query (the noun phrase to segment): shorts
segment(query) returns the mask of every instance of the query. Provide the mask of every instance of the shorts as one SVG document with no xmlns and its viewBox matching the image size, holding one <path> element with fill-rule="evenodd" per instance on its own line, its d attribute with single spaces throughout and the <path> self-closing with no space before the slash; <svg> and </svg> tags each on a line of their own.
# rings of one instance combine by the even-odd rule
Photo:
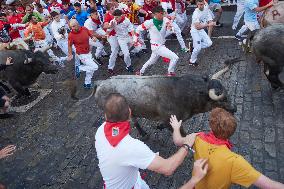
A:
<svg viewBox="0 0 284 189">
<path fill-rule="evenodd" d="M 210 3 L 209 5 L 209 9 L 214 12 L 220 9 L 221 9 L 221 4 L 219 3 Z"/>
</svg>

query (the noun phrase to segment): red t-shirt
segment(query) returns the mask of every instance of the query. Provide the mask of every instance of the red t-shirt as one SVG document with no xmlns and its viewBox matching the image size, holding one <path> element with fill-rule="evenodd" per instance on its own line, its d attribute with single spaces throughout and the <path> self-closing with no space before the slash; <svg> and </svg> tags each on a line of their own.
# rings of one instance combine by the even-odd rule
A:
<svg viewBox="0 0 284 189">
<path fill-rule="evenodd" d="M 104 21 L 104 23 L 110 23 L 110 21 L 114 19 L 114 16 L 108 12 L 105 14 Z M 109 36 L 114 36 L 116 34 L 115 30 L 112 30 L 109 34 Z"/>
<path fill-rule="evenodd" d="M 14 15 L 12 16 L 8 16 L 8 20 L 9 24 L 13 24 L 20 23 L 22 22 L 21 16 L 20 18 L 18 15 Z M 21 37 L 19 32 L 19 28 L 17 28 L 13 29 L 12 26 L 9 31 L 9 34 L 12 39 L 20 38 Z"/>
<path fill-rule="evenodd" d="M 266 5 L 272 1 L 273 0 L 260 0 L 259 3 L 259 7 L 262 7 Z"/>
<path fill-rule="evenodd" d="M 93 35 L 91 34 L 93 33 L 86 28 L 87 27 L 81 26 L 78 32 L 71 31 L 68 36 L 68 43 L 70 47 L 71 45 L 72 47 L 73 43 L 76 49 L 76 54 L 80 55 L 81 54 L 88 54 L 90 51 L 89 38 Z"/>
</svg>

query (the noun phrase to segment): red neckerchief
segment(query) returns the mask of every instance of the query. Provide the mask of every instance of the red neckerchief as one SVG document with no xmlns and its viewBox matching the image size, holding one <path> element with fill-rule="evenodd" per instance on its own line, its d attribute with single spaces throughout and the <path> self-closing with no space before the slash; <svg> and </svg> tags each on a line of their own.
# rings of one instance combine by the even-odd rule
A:
<svg viewBox="0 0 284 189">
<path fill-rule="evenodd" d="M 110 144 L 114 147 L 116 147 L 121 140 L 128 134 L 129 134 L 130 130 L 130 123 L 129 121 L 119 122 L 110 122 L 106 121 L 106 123 L 104 127 L 104 132 L 107 139 Z"/>
<path fill-rule="evenodd" d="M 118 22 L 117 23 L 117 24 L 121 24 L 125 19 L 125 16 L 122 16 L 120 21 Z"/>
<path fill-rule="evenodd" d="M 93 22 L 97 24 L 97 25 L 101 25 L 101 21 L 99 19 L 95 19 L 91 18 Z"/>
<path fill-rule="evenodd" d="M 208 133 L 202 132 L 198 133 L 198 135 L 202 140 L 211 144 L 218 145 L 226 145 L 230 150 L 233 146 L 233 145 L 228 139 L 226 140 L 216 138 L 212 131 Z"/>
</svg>

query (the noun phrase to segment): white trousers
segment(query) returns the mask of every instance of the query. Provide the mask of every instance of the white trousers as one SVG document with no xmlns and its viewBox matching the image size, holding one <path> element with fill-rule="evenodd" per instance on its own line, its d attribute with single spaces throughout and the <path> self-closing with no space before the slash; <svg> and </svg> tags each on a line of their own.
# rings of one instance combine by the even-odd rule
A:
<svg viewBox="0 0 284 189">
<path fill-rule="evenodd" d="M 89 42 L 91 46 L 96 47 L 95 57 L 98 58 L 100 58 L 102 55 L 104 51 L 104 45 L 98 40 L 95 41 L 95 42 L 91 39 L 89 39 Z"/>
<path fill-rule="evenodd" d="M 85 84 L 91 84 L 91 80 L 95 71 L 98 69 L 98 66 L 93 59 L 91 53 L 87 53 L 89 54 L 83 54 L 77 55 L 83 65 L 80 65 L 79 68 L 80 71 L 85 71 L 86 73 L 85 80 Z"/>
<path fill-rule="evenodd" d="M 194 47 L 190 60 L 190 62 L 195 63 L 197 59 L 197 57 L 202 48 L 206 48 L 211 46 L 212 44 L 212 42 L 210 38 L 204 30 L 205 29 L 202 29 L 197 31 L 195 30 L 191 30 L 191 34 L 193 41 L 193 47 Z"/>
<path fill-rule="evenodd" d="M 131 64 L 131 60 L 130 56 L 129 49 L 132 45 L 132 41 L 130 37 L 126 38 L 121 38 L 117 37 L 118 43 L 121 49 L 124 56 L 124 61 L 127 67 L 129 67 Z"/>
<path fill-rule="evenodd" d="M 236 35 L 241 36 L 249 29 L 250 31 L 254 31 L 255 30 L 260 29 L 260 25 L 259 25 L 258 21 L 254 21 L 256 22 L 245 22 L 245 26 L 244 24 L 242 27 Z"/>
<path fill-rule="evenodd" d="M 163 57 L 170 59 L 170 61 L 168 69 L 168 73 L 176 71 L 175 70 L 176 64 L 179 58 L 176 54 L 163 45 L 157 46 L 151 45 L 152 53 L 149 60 L 143 65 L 141 71 L 140 69 L 140 73 L 144 73 L 146 68 L 156 63 L 158 59 L 160 56 Z"/>
<path fill-rule="evenodd" d="M 188 19 L 185 11 L 184 13 L 176 14 L 176 22 L 179 27 L 181 31 L 183 31 L 187 23 Z"/>
<path fill-rule="evenodd" d="M 45 40 L 41 40 L 39 41 L 34 41 L 35 48 L 40 48 L 48 46 L 48 42 Z M 48 55 L 53 59 L 51 60 L 59 62 L 61 61 L 59 57 L 57 57 L 51 49 L 48 49 L 47 51 Z"/>
<path fill-rule="evenodd" d="M 110 45 L 111 49 L 111 54 L 109 60 L 108 69 L 113 69 L 115 65 L 115 63 L 119 50 L 119 46 L 118 41 L 116 36 L 109 36 L 107 39 Z"/>
<path fill-rule="evenodd" d="M 12 4 L 15 0 L 6 0 L 6 4 L 8 5 Z"/>
<path fill-rule="evenodd" d="M 186 48 L 185 43 L 181 34 L 181 30 L 178 25 L 174 22 L 172 23 L 173 29 L 173 31 L 167 31 L 166 33 L 166 37 L 169 36 L 169 35 L 174 33 L 175 34 L 180 45 L 182 49 L 185 48 Z"/>
<path fill-rule="evenodd" d="M 240 2 L 238 1 L 237 5 L 237 9 L 236 13 L 234 17 L 232 28 L 232 29 L 236 29 L 240 20 L 244 13 L 244 2 Z"/>
</svg>

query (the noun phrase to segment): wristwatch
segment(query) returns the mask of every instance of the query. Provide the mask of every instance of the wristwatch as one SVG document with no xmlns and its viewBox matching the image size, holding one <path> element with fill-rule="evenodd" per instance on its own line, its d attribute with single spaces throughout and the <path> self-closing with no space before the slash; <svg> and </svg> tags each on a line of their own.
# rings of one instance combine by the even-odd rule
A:
<svg viewBox="0 0 284 189">
<path fill-rule="evenodd" d="M 187 151 L 193 155 L 195 153 L 195 149 L 194 151 L 188 144 L 183 144 L 182 147 L 184 147 Z"/>
</svg>

